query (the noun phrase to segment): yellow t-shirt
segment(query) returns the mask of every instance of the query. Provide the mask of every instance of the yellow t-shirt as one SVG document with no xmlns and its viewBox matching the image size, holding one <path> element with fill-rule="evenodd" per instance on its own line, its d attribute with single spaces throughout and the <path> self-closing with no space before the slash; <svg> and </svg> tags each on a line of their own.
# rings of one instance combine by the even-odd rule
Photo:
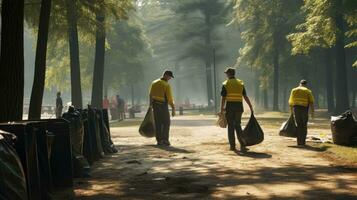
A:
<svg viewBox="0 0 357 200">
<path fill-rule="evenodd" d="M 308 107 L 309 105 L 314 103 L 314 98 L 312 92 L 312 91 L 305 87 L 301 86 L 300 86 L 293 89 L 292 88 L 291 94 L 289 100 L 289 105 L 292 106 L 297 106 L 295 105 L 301 106 Z"/>
<path fill-rule="evenodd" d="M 164 102 L 168 102 L 170 105 L 174 105 L 173 97 L 171 87 L 168 83 L 168 82 L 162 79 L 158 79 L 154 81 L 153 81 L 151 85 L 149 94 L 152 99 L 156 101 Z"/>
</svg>

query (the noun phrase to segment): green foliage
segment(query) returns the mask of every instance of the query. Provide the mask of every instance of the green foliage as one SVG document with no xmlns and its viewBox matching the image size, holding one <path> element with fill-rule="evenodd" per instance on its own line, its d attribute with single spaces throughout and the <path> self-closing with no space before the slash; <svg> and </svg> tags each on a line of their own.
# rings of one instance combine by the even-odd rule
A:
<svg viewBox="0 0 357 200">
<path fill-rule="evenodd" d="M 131 0 L 123 0 L 119 1 L 113 0 L 79 0 L 74 2 L 76 2 L 79 40 L 80 46 L 80 53 L 82 80 L 81 79 L 83 89 L 90 89 L 91 86 L 94 51 L 96 29 L 97 25 L 103 26 L 103 30 L 105 29 L 109 31 L 112 30 L 112 26 L 118 21 L 127 18 L 128 12 L 134 8 L 133 1 Z M 62 90 L 69 90 L 69 83 L 70 71 L 69 67 L 68 30 L 65 1 L 61 0 L 53 0 L 52 6 L 49 31 L 48 58 L 47 64 L 48 66 L 46 78 L 46 88 L 50 89 L 55 88 Z M 33 33 L 35 39 L 37 35 L 40 5 L 38 1 L 32 0 L 27 0 L 26 4 L 25 15 L 26 23 Z M 104 13 L 107 19 L 104 24 L 99 24 L 95 16 L 99 12 Z M 108 48 L 111 44 L 107 44 Z"/>
<path fill-rule="evenodd" d="M 305 22 L 296 26 L 297 32 L 292 34 L 288 35 L 288 38 L 291 42 L 293 47 L 291 52 L 294 54 L 298 54 L 300 53 L 307 54 L 312 48 L 317 46 L 326 48 L 330 48 L 335 44 L 336 40 L 336 34 L 337 28 L 333 16 L 333 6 L 332 1 L 322 0 L 305 0 L 302 10 L 306 15 Z"/>
<path fill-rule="evenodd" d="M 273 58 L 277 51 L 279 52 L 281 63 L 285 59 L 289 59 L 289 53 L 290 45 L 285 37 L 299 19 L 299 1 L 292 1 L 276 0 L 268 1 L 252 0 L 248 1 L 242 0 L 235 0 L 235 16 L 231 24 L 237 24 L 241 32 L 241 38 L 245 45 L 239 51 L 238 65 L 247 65 L 261 71 L 260 76 L 261 84 L 262 88 L 267 88 L 269 85 L 269 77 L 272 76 Z"/>
<path fill-rule="evenodd" d="M 106 60 L 105 79 L 106 85 L 111 87 L 117 89 L 122 85 L 127 85 L 138 76 L 142 77 L 144 72 L 143 73 L 144 64 L 151 56 L 149 45 L 147 40 L 142 30 L 139 20 L 136 20 L 135 13 L 131 13 L 129 20 L 122 20 L 118 22 L 113 25 L 113 29 L 108 35 L 108 42 L 110 47 L 107 51 Z"/>
<path fill-rule="evenodd" d="M 292 33 L 287 36 L 293 47 L 291 52 L 294 54 L 307 54 L 315 47 L 332 48 L 336 42 L 336 36 L 341 32 L 336 25 L 335 16 L 338 12 L 342 13 L 346 21 L 347 26 L 345 34 L 348 41 L 345 47 L 350 48 L 357 47 L 357 1 L 353 0 L 346 0 L 342 1 L 342 7 L 337 7 L 336 2 L 338 0 L 304 0 L 304 4 L 302 10 L 305 16 L 304 22 L 296 26 L 296 32 Z M 353 65 L 357 65 L 357 61 L 356 63 Z"/>
</svg>

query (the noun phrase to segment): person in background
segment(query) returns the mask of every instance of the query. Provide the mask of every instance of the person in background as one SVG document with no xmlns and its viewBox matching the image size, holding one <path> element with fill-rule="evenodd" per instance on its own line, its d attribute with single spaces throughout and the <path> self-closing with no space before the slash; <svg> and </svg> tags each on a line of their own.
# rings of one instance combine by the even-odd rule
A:
<svg viewBox="0 0 357 200">
<path fill-rule="evenodd" d="M 175 116 L 175 107 L 171 87 L 168 82 L 172 78 L 174 78 L 172 71 L 167 71 L 167 70 L 163 73 L 162 77 L 152 82 L 150 89 L 149 96 L 150 107 L 154 108 L 153 109 L 156 129 L 156 135 L 157 145 L 161 145 L 170 146 L 169 138 L 170 124 L 170 115 L 168 105 L 170 105 L 172 109 L 172 116 Z"/>
<path fill-rule="evenodd" d="M 62 117 L 63 103 L 61 96 L 61 92 L 57 92 L 56 104 L 56 108 L 55 113 L 57 119 L 61 118 Z"/>
<path fill-rule="evenodd" d="M 105 95 L 103 100 L 103 104 L 102 105 L 103 109 L 109 109 L 109 103 L 110 105 L 109 100 L 109 98 L 108 100 L 107 95 Z"/>
<path fill-rule="evenodd" d="M 114 95 L 111 99 L 110 106 L 111 120 L 117 120 L 118 118 L 117 105 L 117 101 L 115 96 Z"/>
<path fill-rule="evenodd" d="M 297 125 L 297 145 L 300 146 L 305 146 L 307 133 L 308 113 L 310 109 L 312 118 L 314 115 L 314 98 L 312 92 L 312 91 L 307 88 L 307 81 L 305 80 L 301 80 L 299 86 L 293 89 L 292 88 L 291 94 L 289 100 L 290 111 L 293 113 L 296 125 Z"/>
<path fill-rule="evenodd" d="M 221 113 L 225 113 L 227 121 L 228 127 L 228 136 L 231 152 L 236 150 L 235 136 L 235 132 L 236 132 L 238 140 L 240 144 L 240 148 L 241 152 L 245 152 L 248 150 L 244 144 L 241 138 L 242 133 L 241 122 L 242 115 L 244 111 L 243 104 L 243 98 L 249 106 L 252 114 L 253 112 L 253 108 L 249 98 L 246 93 L 243 81 L 236 78 L 235 75 L 235 69 L 230 67 L 225 70 L 226 77 L 227 75 L 227 80 L 223 84 L 221 92 Z"/>
<path fill-rule="evenodd" d="M 123 99 L 118 95 L 116 96 L 118 104 L 117 105 L 118 109 L 117 107 L 118 111 L 118 119 L 121 121 L 125 119 L 125 103 L 124 99 Z"/>
</svg>

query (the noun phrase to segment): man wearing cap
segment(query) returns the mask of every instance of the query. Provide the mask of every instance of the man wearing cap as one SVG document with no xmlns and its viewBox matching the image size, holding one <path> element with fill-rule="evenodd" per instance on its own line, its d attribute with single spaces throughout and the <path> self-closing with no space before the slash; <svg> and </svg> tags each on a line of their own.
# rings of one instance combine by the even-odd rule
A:
<svg viewBox="0 0 357 200">
<path fill-rule="evenodd" d="M 172 109 L 172 116 L 175 116 L 175 107 L 173 99 L 172 92 L 171 88 L 168 82 L 171 78 L 174 78 L 172 71 L 166 70 L 161 78 L 156 80 L 152 82 L 149 94 L 150 98 L 150 105 L 153 109 L 156 129 L 156 135 L 157 145 L 161 145 L 170 146 L 169 138 L 170 122 L 170 116 L 168 107 L 168 103 Z"/>
<path fill-rule="evenodd" d="M 246 152 L 248 150 L 241 139 L 242 130 L 241 125 L 241 118 L 244 111 L 243 106 L 243 98 L 249 106 L 252 113 L 253 113 L 253 108 L 250 101 L 249 97 L 247 96 L 243 81 L 235 78 L 235 68 L 228 68 L 224 71 L 228 79 L 223 84 L 221 92 L 221 113 L 226 113 L 226 115 L 228 126 L 228 137 L 230 146 L 230 150 L 234 151 L 236 150 L 235 141 L 235 132 L 236 132 L 238 140 L 240 144 L 240 148 L 242 152 Z"/>
<path fill-rule="evenodd" d="M 314 113 L 314 98 L 311 90 L 310 90 L 306 87 L 307 85 L 307 81 L 305 80 L 301 80 L 299 86 L 293 89 L 292 88 L 291 94 L 289 100 L 290 109 L 294 116 L 296 125 L 297 125 L 297 145 L 300 146 L 304 146 L 307 134 L 308 113 L 310 108 L 311 113 L 311 117 L 313 117 Z"/>
</svg>

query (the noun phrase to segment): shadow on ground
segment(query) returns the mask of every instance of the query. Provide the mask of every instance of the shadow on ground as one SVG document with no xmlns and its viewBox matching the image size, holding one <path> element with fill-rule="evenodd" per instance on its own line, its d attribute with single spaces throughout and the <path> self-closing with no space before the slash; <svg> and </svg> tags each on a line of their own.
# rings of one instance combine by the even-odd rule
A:
<svg viewBox="0 0 357 200">
<path fill-rule="evenodd" d="M 77 198 L 85 200 L 128 199 L 142 200 L 152 199 L 255 199 L 264 197 L 264 199 L 317 199 L 356 199 L 355 195 L 345 191 L 353 191 L 351 185 L 355 180 L 343 179 L 338 177 L 357 173 L 356 169 L 333 168 L 329 166 L 311 165 L 291 165 L 287 164 L 282 167 L 263 167 L 234 170 L 230 168 L 223 167 L 216 161 L 190 157 L 191 151 L 175 147 L 159 147 L 151 145 L 126 145 L 119 148 L 123 151 L 104 159 L 94 166 L 93 177 L 76 183 Z M 304 188 L 297 188 L 295 194 L 278 195 L 274 192 L 265 191 L 265 187 L 275 185 L 283 191 L 285 185 L 303 184 Z M 237 155 L 254 159 L 271 159 L 272 155 L 264 153 L 254 152 L 242 154 L 237 151 Z M 333 185 L 334 189 L 328 189 L 320 184 L 327 179 L 329 184 Z M 255 190 L 249 191 L 251 187 L 258 188 L 259 194 Z M 233 160 L 237 156 L 232 156 Z"/>
</svg>

